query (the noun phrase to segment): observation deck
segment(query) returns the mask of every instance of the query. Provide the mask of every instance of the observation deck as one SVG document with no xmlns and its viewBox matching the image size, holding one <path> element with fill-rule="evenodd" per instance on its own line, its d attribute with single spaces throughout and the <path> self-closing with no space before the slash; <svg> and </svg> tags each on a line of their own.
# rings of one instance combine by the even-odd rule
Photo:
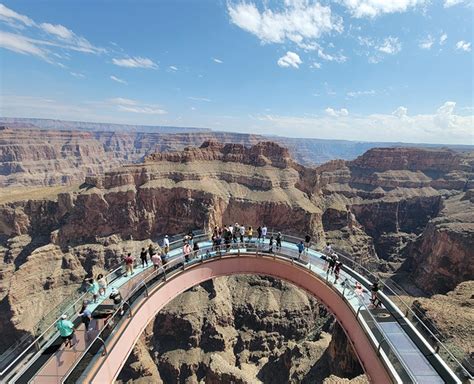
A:
<svg viewBox="0 0 474 384">
<path fill-rule="evenodd" d="M 0 357 L 0 382 L 31 383 L 108 383 L 116 379 L 141 333 L 161 308 L 185 290 L 212 278 L 237 274 L 255 274 L 271 276 L 294 284 L 319 300 L 335 317 L 346 333 L 365 372 L 373 383 L 460 383 L 472 380 L 472 376 L 421 320 L 390 287 L 383 285 L 377 295 L 382 305 L 375 307 L 371 301 L 370 286 L 377 276 L 341 253 L 338 259 L 344 263 L 338 282 L 334 284 L 334 276 L 327 273 L 326 255 L 315 249 L 309 248 L 300 255 L 297 246 L 301 239 L 283 234 L 281 249 L 268 252 L 268 244 L 254 241 L 222 245 L 218 251 L 213 246 L 207 233 L 194 236 L 194 242 L 199 242 L 200 250 L 186 261 L 182 251 L 182 237 L 171 242 L 167 263 L 156 270 L 152 267 L 136 267 L 134 275 L 126 277 L 122 265 L 112 269 L 106 277 L 108 282 L 107 298 L 113 286 L 119 290 L 123 298 L 123 305 L 113 307 L 106 298 L 88 306 L 94 314 L 106 308 L 113 308 L 109 317 L 91 321 L 92 331 L 86 333 L 77 315 L 88 293 L 78 293 L 67 301 L 68 305 L 55 308 L 41 321 L 41 333 L 22 339 Z M 65 349 L 54 326 L 62 313 L 66 313 L 76 326 L 75 336 L 76 344 L 71 348 Z"/>
</svg>

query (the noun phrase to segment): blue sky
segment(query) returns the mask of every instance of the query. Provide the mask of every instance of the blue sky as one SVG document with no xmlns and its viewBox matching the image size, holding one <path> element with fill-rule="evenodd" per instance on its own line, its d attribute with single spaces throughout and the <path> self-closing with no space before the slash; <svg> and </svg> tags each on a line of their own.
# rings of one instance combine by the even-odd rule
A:
<svg viewBox="0 0 474 384">
<path fill-rule="evenodd" d="M 473 106 L 473 0 L 348 0 L 326 1 L 293 0 L 279 1 L 232 0 L 226 1 L 26 1 L 3 1 L 0 7 L 0 112 L 1 116 L 34 117 L 119 123 L 208 127 L 217 130 L 272 134 L 285 136 L 359 140 L 473 144 L 474 127 Z"/>
</svg>

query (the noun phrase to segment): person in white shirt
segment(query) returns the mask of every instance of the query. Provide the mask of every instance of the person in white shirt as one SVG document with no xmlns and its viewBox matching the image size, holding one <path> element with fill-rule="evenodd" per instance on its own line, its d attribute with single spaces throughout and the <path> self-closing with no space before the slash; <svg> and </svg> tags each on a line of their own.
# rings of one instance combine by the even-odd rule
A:
<svg viewBox="0 0 474 384">
<path fill-rule="evenodd" d="M 244 240 L 245 230 L 245 226 L 242 225 L 240 228 L 240 241 L 242 244 Z"/>
<path fill-rule="evenodd" d="M 163 250 L 166 255 L 169 251 L 169 247 L 170 245 L 168 235 L 165 235 L 165 238 L 163 240 Z"/>
<path fill-rule="evenodd" d="M 264 243 L 266 239 L 267 231 L 268 231 L 266 226 L 265 225 L 261 228 L 262 232 L 262 237 Z"/>
</svg>

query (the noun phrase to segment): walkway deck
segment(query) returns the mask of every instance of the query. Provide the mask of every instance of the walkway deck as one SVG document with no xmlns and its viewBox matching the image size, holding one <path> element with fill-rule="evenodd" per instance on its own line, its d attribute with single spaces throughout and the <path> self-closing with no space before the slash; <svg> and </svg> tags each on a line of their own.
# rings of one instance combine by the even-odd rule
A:
<svg viewBox="0 0 474 384">
<path fill-rule="evenodd" d="M 385 309 L 375 309 L 371 307 L 367 281 L 356 279 L 364 286 L 364 290 L 357 292 L 354 288 L 356 272 L 342 271 L 337 285 L 333 283 L 334 277 L 326 273 L 324 260 L 321 253 L 310 249 L 297 264 L 306 267 L 321 280 L 325 281 L 345 299 L 373 339 L 375 345 L 379 345 L 381 356 L 387 364 L 391 364 L 391 368 L 394 381 L 424 383 L 441 383 L 445 382 L 421 350 L 395 318 Z M 81 324 L 76 331 L 77 344 L 71 349 L 66 349 L 62 346 L 58 347 L 53 346 L 58 343 L 57 337 L 51 339 L 42 352 L 26 370 L 16 379 L 16 383 L 61 383 L 74 368 L 96 338 L 97 334 L 104 329 L 104 321 L 96 321 L 94 325 L 95 330 L 86 334 Z M 122 276 L 112 282 L 107 289 L 107 294 L 96 303 L 90 305 L 90 310 L 95 310 L 98 306 L 109 302 L 108 296 L 112 287 L 118 288 L 125 299 L 148 277 L 153 275 L 153 268 L 150 263 L 149 267 L 135 269 L 135 274 L 131 276 Z M 298 254 L 296 244 L 284 241 L 281 249 L 278 253 L 278 258 L 289 259 L 298 259 Z M 200 241 L 201 256 L 187 263 L 187 268 L 203 261 L 206 249 L 211 249 L 211 241 Z M 262 253 L 262 249 L 258 250 L 251 243 L 249 248 L 242 246 L 237 249 L 232 249 L 227 254 L 245 253 L 250 254 L 257 252 Z M 181 249 L 170 250 L 169 259 L 177 262 L 182 259 Z M 210 259 L 218 256 L 216 252 L 210 251 Z M 459 382 L 452 374 L 452 382 Z M 432 349 L 431 354 L 436 355 Z"/>
</svg>

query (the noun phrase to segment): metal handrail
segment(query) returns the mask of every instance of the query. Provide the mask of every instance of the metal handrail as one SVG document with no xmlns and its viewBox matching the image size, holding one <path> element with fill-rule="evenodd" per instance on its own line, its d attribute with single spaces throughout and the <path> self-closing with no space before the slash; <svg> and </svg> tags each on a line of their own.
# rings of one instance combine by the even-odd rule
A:
<svg viewBox="0 0 474 384">
<path fill-rule="evenodd" d="M 23 347 L 20 354 L 12 361 L 0 372 L 0 376 L 4 375 L 29 351 L 42 339 L 44 335 L 52 329 L 60 318 L 61 317 L 57 317 L 39 336 L 36 336 L 32 342 L 26 347 Z M 89 294 L 85 292 L 71 304 L 71 305 L 61 312 L 65 313 L 72 309 Z M 116 267 L 105 276 L 106 279 L 111 275 L 123 268 L 122 263 L 120 266 Z M 182 238 L 174 241 L 170 242 L 170 251 L 172 246 L 182 242 Z M 17 345 L 12 351 L 8 352 L 8 350 L 4 352 L 7 352 L 10 356 L 13 352 L 13 351 L 20 348 L 20 345 Z M 208 234 L 204 231 L 204 233 L 195 237 L 205 236 Z M 174 236 L 180 236 L 179 234 Z M 37 324 L 41 322 L 41 319 Z"/>
<path fill-rule="evenodd" d="M 157 277 L 162 273 L 166 280 L 166 271 L 182 263 L 186 264 L 183 255 L 178 255 L 171 258 L 167 263 L 148 275 L 142 280 L 138 281 L 135 286 L 130 292 L 127 297 L 129 298 L 141 289 L 145 285 L 153 279 Z M 257 257 L 259 255 L 259 251 L 267 245 L 267 243 L 249 243 L 246 238 L 242 245 L 240 242 L 227 244 L 223 243 L 220 246 L 220 252 L 215 252 L 215 248 L 213 244 L 202 248 L 199 251 L 202 262 L 205 258 L 205 252 L 208 251 L 214 252 L 218 255 L 226 252 L 226 248 L 239 250 L 242 248 L 247 248 L 247 251 L 255 250 Z M 340 256 L 354 265 L 360 267 L 370 276 L 379 279 L 377 276 L 356 262 L 341 254 Z M 440 342 L 441 345 L 448 353 L 462 370 L 470 377 L 470 374 L 449 350 Z M 296 239 L 298 243 L 301 239 L 294 236 L 282 234 L 282 241 L 288 241 L 289 238 Z M 282 255 L 286 259 L 288 259 L 288 254 L 281 254 L 274 249 L 273 257 Z M 174 246 L 182 241 L 182 239 L 171 242 L 170 245 L 170 250 L 173 244 L 173 249 L 177 249 Z M 198 239 L 209 235 L 206 233 L 200 236 L 195 236 L 195 241 L 203 241 Z M 389 287 L 390 291 L 397 297 L 400 297 L 394 292 Z M 311 247 L 311 249 L 321 253 L 321 251 Z M 189 262 L 194 262 L 195 258 L 194 256 Z M 413 312 L 413 315 L 423 323 Z M 88 350 L 95 340 L 94 340 L 87 349 Z M 404 304 L 406 305 L 403 300 L 399 300 Z M 196 255 L 194 251 L 192 255 Z M 294 258 L 291 256 L 292 262 Z M 82 360 L 82 357 L 77 360 Z M 373 318 L 372 314 L 369 315 Z"/>
<path fill-rule="evenodd" d="M 417 324 L 413 324 L 416 326 L 418 324 L 423 327 L 426 332 L 435 340 L 437 345 L 445 350 L 449 356 L 463 371 L 466 376 L 470 379 L 474 379 L 474 377 L 463 365 L 458 359 L 446 346 L 431 330 L 425 323 L 412 309 L 390 286 L 386 284 L 386 281 L 383 281 L 383 287 L 392 293 L 390 296 L 396 297 L 405 308 L 406 310 L 410 312 L 417 321 Z M 374 279 L 374 281 L 382 280 L 381 278 L 363 266 L 354 261 L 346 256 L 338 252 L 335 252 L 339 257 L 344 259 L 357 266 Z M 313 249 L 324 254 L 324 252 L 316 249 L 312 248 Z M 440 331 L 439 334 L 443 334 Z"/>
<path fill-rule="evenodd" d="M 230 243 L 228 249 L 236 249 L 240 250 L 242 247 L 246 249 L 246 252 L 255 252 L 255 257 L 259 257 L 261 256 L 259 252 L 263 247 L 264 244 L 260 243 L 251 244 L 254 246 L 250 247 L 244 243 L 245 244 L 236 243 Z M 392 344 L 390 343 L 390 349 L 393 350 L 399 362 L 403 367 L 410 378 L 415 382 L 417 381 L 398 353 Z M 287 252 L 279 252 L 277 251 L 272 254 L 267 254 L 276 257 L 287 261 L 290 256 L 292 262 L 294 262 L 294 256 L 298 255 L 295 250 L 294 255 L 292 255 Z M 225 246 L 223 246 L 224 250 L 216 251 L 214 245 L 209 245 L 200 250 L 205 251 L 211 249 L 214 254 L 211 258 L 222 257 L 222 253 L 226 254 Z M 365 303 L 359 299 L 360 304 L 359 308 L 364 307 L 380 333 L 384 334 L 383 330 L 380 328 L 371 312 Z M 176 263 L 166 265 L 167 269 L 174 267 L 182 262 L 185 264 L 184 254 L 174 257 L 172 261 L 179 261 Z M 133 291 L 129 293 L 129 298 L 145 285 L 147 280 L 152 280 L 152 275 L 154 274 L 150 274 L 142 281 L 143 285 L 137 285 Z M 332 283 L 329 280 L 325 279 L 327 285 L 332 288 L 334 287 Z M 75 364 L 75 368 L 85 354 L 85 350 L 82 355 Z M 346 275 L 346 280 L 350 280 L 355 281 L 350 275 Z M 345 295 L 337 290 L 334 290 L 340 295 L 345 298 Z M 201 253 L 201 262 L 205 255 Z M 355 294 L 354 288 L 348 288 Z M 66 374 L 69 375 L 73 368 Z M 159 276 L 159 272 L 157 276 L 153 276 L 153 278 Z M 163 273 L 165 270 L 164 265 L 163 268 Z M 359 315 L 359 311 L 357 311 L 357 316 Z M 379 346 L 373 345 L 377 348 Z"/>
</svg>

